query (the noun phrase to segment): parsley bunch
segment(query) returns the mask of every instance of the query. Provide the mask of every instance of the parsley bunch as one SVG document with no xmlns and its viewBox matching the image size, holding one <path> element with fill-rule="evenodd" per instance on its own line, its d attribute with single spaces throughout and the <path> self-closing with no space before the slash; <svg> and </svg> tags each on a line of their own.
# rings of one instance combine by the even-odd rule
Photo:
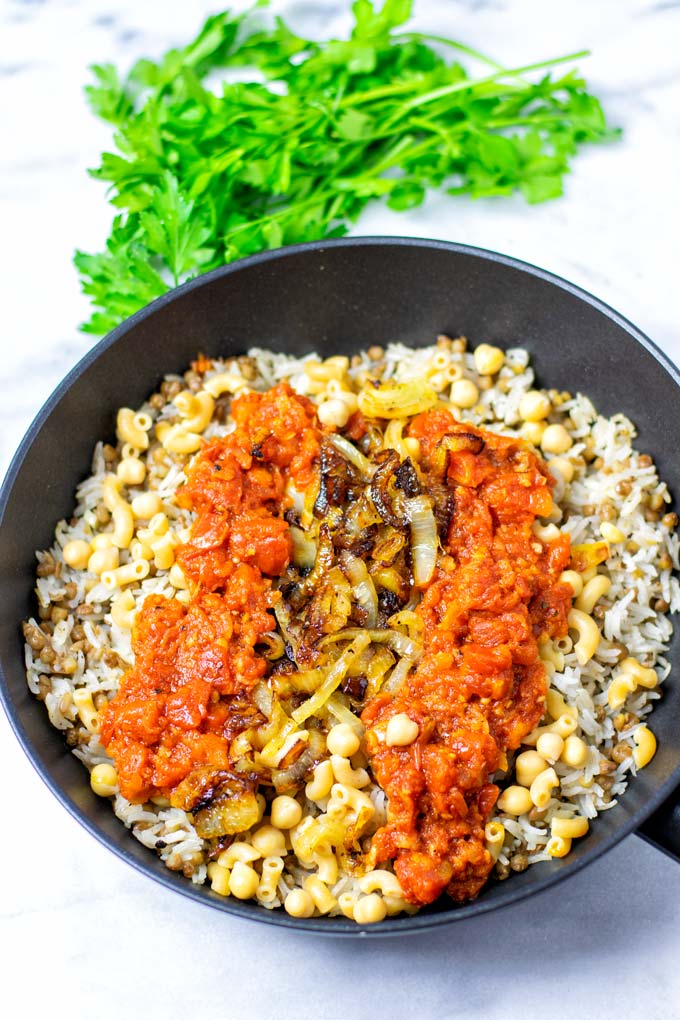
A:
<svg viewBox="0 0 680 1020">
<path fill-rule="evenodd" d="M 599 105 L 574 70 L 557 77 L 533 73 L 585 55 L 580 53 L 509 70 L 454 40 L 397 30 L 411 15 L 412 0 L 386 0 L 380 10 L 369 0 L 353 3 L 354 25 L 349 39 L 320 42 L 300 38 L 280 19 L 264 28 L 259 4 L 237 17 L 227 11 L 209 18 L 195 39 L 181 50 L 171 50 L 158 62 L 139 60 L 123 80 L 111 64 L 92 67 L 97 82 L 86 89 L 94 113 L 115 125 L 115 151 L 105 153 L 91 176 L 110 184 L 110 202 L 118 211 L 104 253 L 76 253 L 75 263 L 95 310 L 83 329 L 100 335 L 180 281 L 237 258 L 280 245 L 341 236 L 372 199 L 383 199 L 391 209 L 402 210 L 420 205 L 428 188 L 444 188 L 450 194 L 507 195 L 519 189 L 532 204 L 559 196 L 571 157 L 580 143 L 613 137 Z M 250 80 L 214 82 L 215 71 L 246 68 Z M 463 55 L 485 64 L 483 74 L 472 78 L 458 60 Z"/>
</svg>

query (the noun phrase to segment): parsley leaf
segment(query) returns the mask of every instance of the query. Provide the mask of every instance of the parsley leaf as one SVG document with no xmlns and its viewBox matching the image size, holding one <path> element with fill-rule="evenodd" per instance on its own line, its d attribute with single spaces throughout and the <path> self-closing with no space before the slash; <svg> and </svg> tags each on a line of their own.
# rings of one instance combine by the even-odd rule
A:
<svg viewBox="0 0 680 1020">
<path fill-rule="evenodd" d="M 264 0 L 238 16 L 226 10 L 208 18 L 194 40 L 156 60 L 138 60 L 124 78 L 110 63 L 93 67 L 94 82 L 85 91 L 94 113 L 114 126 L 113 147 L 90 174 L 109 185 L 109 200 L 116 213 L 105 250 L 99 254 L 76 253 L 75 264 L 94 311 L 84 330 L 100 334 L 181 281 L 245 255 L 284 244 L 342 236 L 370 201 L 381 200 L 396 211 L 417 207 L 431 188 L 444 188 L 450 195 L 503 196 L 519 190 L 530 204 L 558 197 L 579 144 L 615 139 L 598 102 L 575 71 L 555 76 L 554 67 L 584 55 L 576 54 L 519 68 L 505 68 L 462 43 L 400 30 L 411 15 L 412 0 L 354 0 L 354 25 L 349 38 L 317 42 L 300 37 L 280 19 L 266 19 Z M 482 74 L 472 78 L 461 61 L 468 56 L 484 63 Z"/>
</svg>

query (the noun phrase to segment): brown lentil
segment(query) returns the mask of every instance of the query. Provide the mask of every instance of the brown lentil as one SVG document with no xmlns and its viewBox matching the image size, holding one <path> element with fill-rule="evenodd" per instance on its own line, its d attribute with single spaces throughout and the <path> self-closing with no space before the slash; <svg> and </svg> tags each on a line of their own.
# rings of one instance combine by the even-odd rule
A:
<svg viewBox="0 0 680 1020">
<path fill-rule="evenodd" d="M 620 742 L 614 746 L 611 752 L 611 759 L 616 763 L 620 764 L 630 757 L 632 754 L 632 749 L 626 742 Z"/>
<path fill-rule="evenodd" d="M 603 521 L 610 522 L 616 519 L 617 515 L 617 512 L 613 505 L 609 502 L 605 501 L 598 508 L 598 514 Z"/>
<path fill-rule="evenodd" d="M 88 616 L 94 614 L 94 606 L 88 603 L 81 603 L 75 610 L 78 615 L 82 617 Z"/>
<path fill-rule="evenodd" d="M 495 864 L 494 875 L 498 880 L 502 881 L 508 878 L 510 874 L 510 865 L 499 861 Z"/>
<path fill-rule="evenodd" d="M 672 565 L 672 561 L 670 557 L 666 552 L 659 557 L 658 564 L 659 569 L 663 570 L 667 570 L 671 569 Z"/>
<path fill-rule="evenodd" d="M 54 606 L 51 611 L 51 621 L 56 624 L 63 621 L 67 619 L 69 614 L 67 609 L 58 606 Z"/>
<path fill-rule="evenodd" d="M 629 495 L 632 490 L 631 482 L 626 480 L 621 480 L 616 486 L 616 490 L 617 494 L 624 497 Z"/>
<path fill-rule="evenodd" d="M 646 454 L 642 454 L 638 459 L 638 463 L 640 467 L 644 468 L 651 467 L 653 463 L 651 456 Z"/>
<path fill-rule="evenodd" d="M 662 509 L 665 501 L 662 494 L 658 492 L 656 492 L 650 495 L 649 504 L 650 508 L 657 511 Z"/>
<path fill-rule="evenodd" d="M 23 623 L 23 629 L 24 637 L 31 648 L 37 651 L 39 651 L 45 647 L 46 643 L 46 638 L 37 626 L 27 623 Z"/>
<path fill-rule="evenodd" d="M 48 665 L 52 665 L 56 662 L 57 656 L 55 652 L 52 647 L 46 645 L 40 652 L 39 658 L 44 664 Z"/>
<path fill-rule="evenodd" d="M 108 703 L 108 697 L 104 692 L 100 691 L 94 694 L 93 698 L 93 702 L 95 707 L 97 711 L 101 711 Z"/>
<path fill-rule="evenodd" d="M 184 375 L 184 379 L 189 390 L 195 393 L 201 389 L 203 384 L 203 377 L 198 373 L 192 370 L 188 370 Z"/>
<path fill-rule="evenodd" d="M 511 869 L 516 872 L 522 872 L 526 870 L 529 865 L 528 855 L 524 852 L 517 852 L 510 858 L 509 863 Z"/>
<path fill-rule="evenodd" d="M 646 522 L 652 523 L 656 523 L 660 520 L 660 516 L 659 512 L 647 507 L 644 511 L 644 518 Z"/>
<path fill-rule="evenodd" d="M 607 758 L 601 758 L 599 762 L 599 771 L 600 775 L 607 776 L 616 769 L 616 764 Z"/>
<path fill-rule="evenodd" d="M 166 380 L 161 384 L 160 391 L 165 400 L 166 404 L 170 402 L 182 391 L 182 385 L 180 381 L 175 379 L 171 380 Z"/>
<path fill-rule="evenodd" d="M 464 337 L 458 337 L 452 341 L 452 351 L 456 353 L 464 353 L 467 349 L 467 339 Z"/>
<path fill-rule="evenodd" d="M 670 604 L 664 598 L 660 598 L 654 601 L 653 607 L 656 612 L 663 613 L 667 613 L 670 608 Z"/>
<path fill-rule="evenodd" d="M 610 648 L 617 650 L 617 661 L 621 659 L 629 656 L 629 651 L 626 645 L 621 642 L 616 640 L 610 642 Z"/>
<path fill-rule="evenodd" d="M 85 637 L 85 632 L 83 627 L 80 623 L 75 623 L 72 629 L 71 633 L 71 637 L 72 641 L 77 642 L 82 641 Z"/>
<path fill-rule="evenodd" d="M 105 463 L 108 468 L 112 467 L 118 460 L 118 454 L 116 450 L 112 445 L 107 443 L 103 447 L 102 451 Z"/>
<path fill-rule="evenodd" d="M 662 524 L 666 527 L 670 529 L 675 528 L 678 524 L 678 515 L 674 512 L 670 512 L 662 516 Z"/>
<path fill-rule="evenodd" d="M 150 407 L 154 410 L 159 411 L 165 406 L 166 401 L 160 393 L 154 393 L 149 399 L 149 403 Z"/>
<path fill-rule="evenodd" d="M 543 808 L 533 807 L 530 811 L 528 815 L 529 820 L 534 823 L 541 822 L 544 820 L 547 814 L 547 808 Z"/>
<path fill-rule="evenodd" d="M 65 586 L 65 596 L 68 601 L 71 601 L 77 595 L 78 587 L 75 582 L 68 582 Z"/>
<path fill-rule="evenodd" d="M 98 525 L 106 525 L 111 520 L 111 515 L 104 503 L 98 503 L 95 509 L 95 515 Z"/>
<path fill-rule="evenodd" d="M 377 361 L 381 360 L 384 356 L 384 348 L 378 345 L 374 345 L 369 348 L 367 352 L 368 356 L 371 361 Z"/>
<path fill-rule="evenodd" d="M 251 381 L 255 379 L 258 373 L 255 360 L 251 357 L 243 354 L 236 359 L 236 364 L 244 379 Z"/>
<path fill-rule="evenodd" d="M 37 567 L 36 571 L 37 577 L 45 577 L 54 575 L 56 570 L 56 562 L 50 552 L 43 554 L 43 558 Z"/>
</svg>

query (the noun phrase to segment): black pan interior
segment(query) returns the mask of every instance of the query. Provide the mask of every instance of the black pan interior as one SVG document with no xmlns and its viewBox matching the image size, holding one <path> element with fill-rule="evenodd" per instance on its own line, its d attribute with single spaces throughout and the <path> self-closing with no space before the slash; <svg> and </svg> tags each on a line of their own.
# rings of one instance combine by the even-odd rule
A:
<svg viewBox="0 0 680 1020">
<path fill-rule="evenodd" d="M 254 345 L 301 354 L 315 349 L 324 357 L 394 340 L 413 345 L 428 345 L 439 332 L 529 348 L 540 384 L 588 394 L 602 413 L 625 412 L 638 425 L 638 447 L 651 453 L 673 492 L 680 492 L 679 381 L 675 370 L 636 329 L 601 303 L 555 277 L 504 257 L 451 244 L 393 239 L 360 239 L 299 247 L 258 256 L 195 281 L 138 314 L 99 344 L 70 374 L 32 426 L 5 482 L 0 539 L 0 658 L 11 721 L 44 780 L 91 831 L 132 864 L 170 886 L 239 915 L 338 934 L 357 934 L 356 925 L 343 919 L 297 922 L 278 911 L 274 915 L 252 904 L 226 901 L 170 872 L 130 836 L 105 804 L 91 793 L 85 772 L 48 723 L 45 711 L 26 690 L 19 621 L 33 611 L 34 549 L 49 546 L 55 522 L 72 511 L 74 487 L 87 473 L 95 440 L 113 437 L 116 408 L 141 402 L 167 372 L 183 371 L 198 351 L 211 355 L 239 354 Z M 368 930 L 373 934 L 412 931 L 491 909 L 544 887 L 580 867 L 638 825 L 672 788 L 680 759 L 680 683 L 671 683 L 653 718 L 660 752 L 627 791 L 619 806 L 601 816 L 568 858 L 537 866 L 503 884 L 491 884 L 474 903 L 455 909 L 445 902 L 412 918 L 393 919 Z M 676 640 L 670 653 L 676 672 L 680 669 Z"/>
</svg>

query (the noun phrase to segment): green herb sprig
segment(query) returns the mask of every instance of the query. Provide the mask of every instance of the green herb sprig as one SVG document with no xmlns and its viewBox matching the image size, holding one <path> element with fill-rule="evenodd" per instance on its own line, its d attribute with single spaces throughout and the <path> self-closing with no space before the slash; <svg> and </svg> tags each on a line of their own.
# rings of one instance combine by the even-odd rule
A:
<svg viewBox="0 0 680 1020">
<path fill-rule="evenodd" d="M 300 38 L 280 19 L 263 28 L 261 3 L 238 17 L 227 11 L 209 18 L 195 39 L 182 49 L 169 51 L 160 61 L 139 60 L 123 80 L 111 64 L 94 66 L 95 83 L 86 89 L 93 111 L 115 126 L 115 147 L 90 174 L 110 184 L 110 202 L 118 211 L 103 253 L 75 253 L 75 263 L 95 310 L 83 330 L 100 335 L 180 281 L 240 257 L 285 244 L 342 236 L 370 201 L 381 198 L 395 211 L 418 207 L 430 187 L 475 197 L 508 195 L 519 189 L 531 204 L 559 196 L 578 144 L 613 138 L 598 101 L 573 69 L 560 76 L 536 73 L 587 55 L 578 53 L 517 68 L 505 68 L 454 40 L 398 30 L 411 16 L 412 0 L 386 0 L 379 10 L 370 0 L 353 3 L 354 25 L 349 39 L 320 42 Z M 253 80 L 212 83 L 216 71 L 247 68 Z M 459 61 L 464 56 L 486 64 L 481 76 L 471 77 Z"/>
</svg>

